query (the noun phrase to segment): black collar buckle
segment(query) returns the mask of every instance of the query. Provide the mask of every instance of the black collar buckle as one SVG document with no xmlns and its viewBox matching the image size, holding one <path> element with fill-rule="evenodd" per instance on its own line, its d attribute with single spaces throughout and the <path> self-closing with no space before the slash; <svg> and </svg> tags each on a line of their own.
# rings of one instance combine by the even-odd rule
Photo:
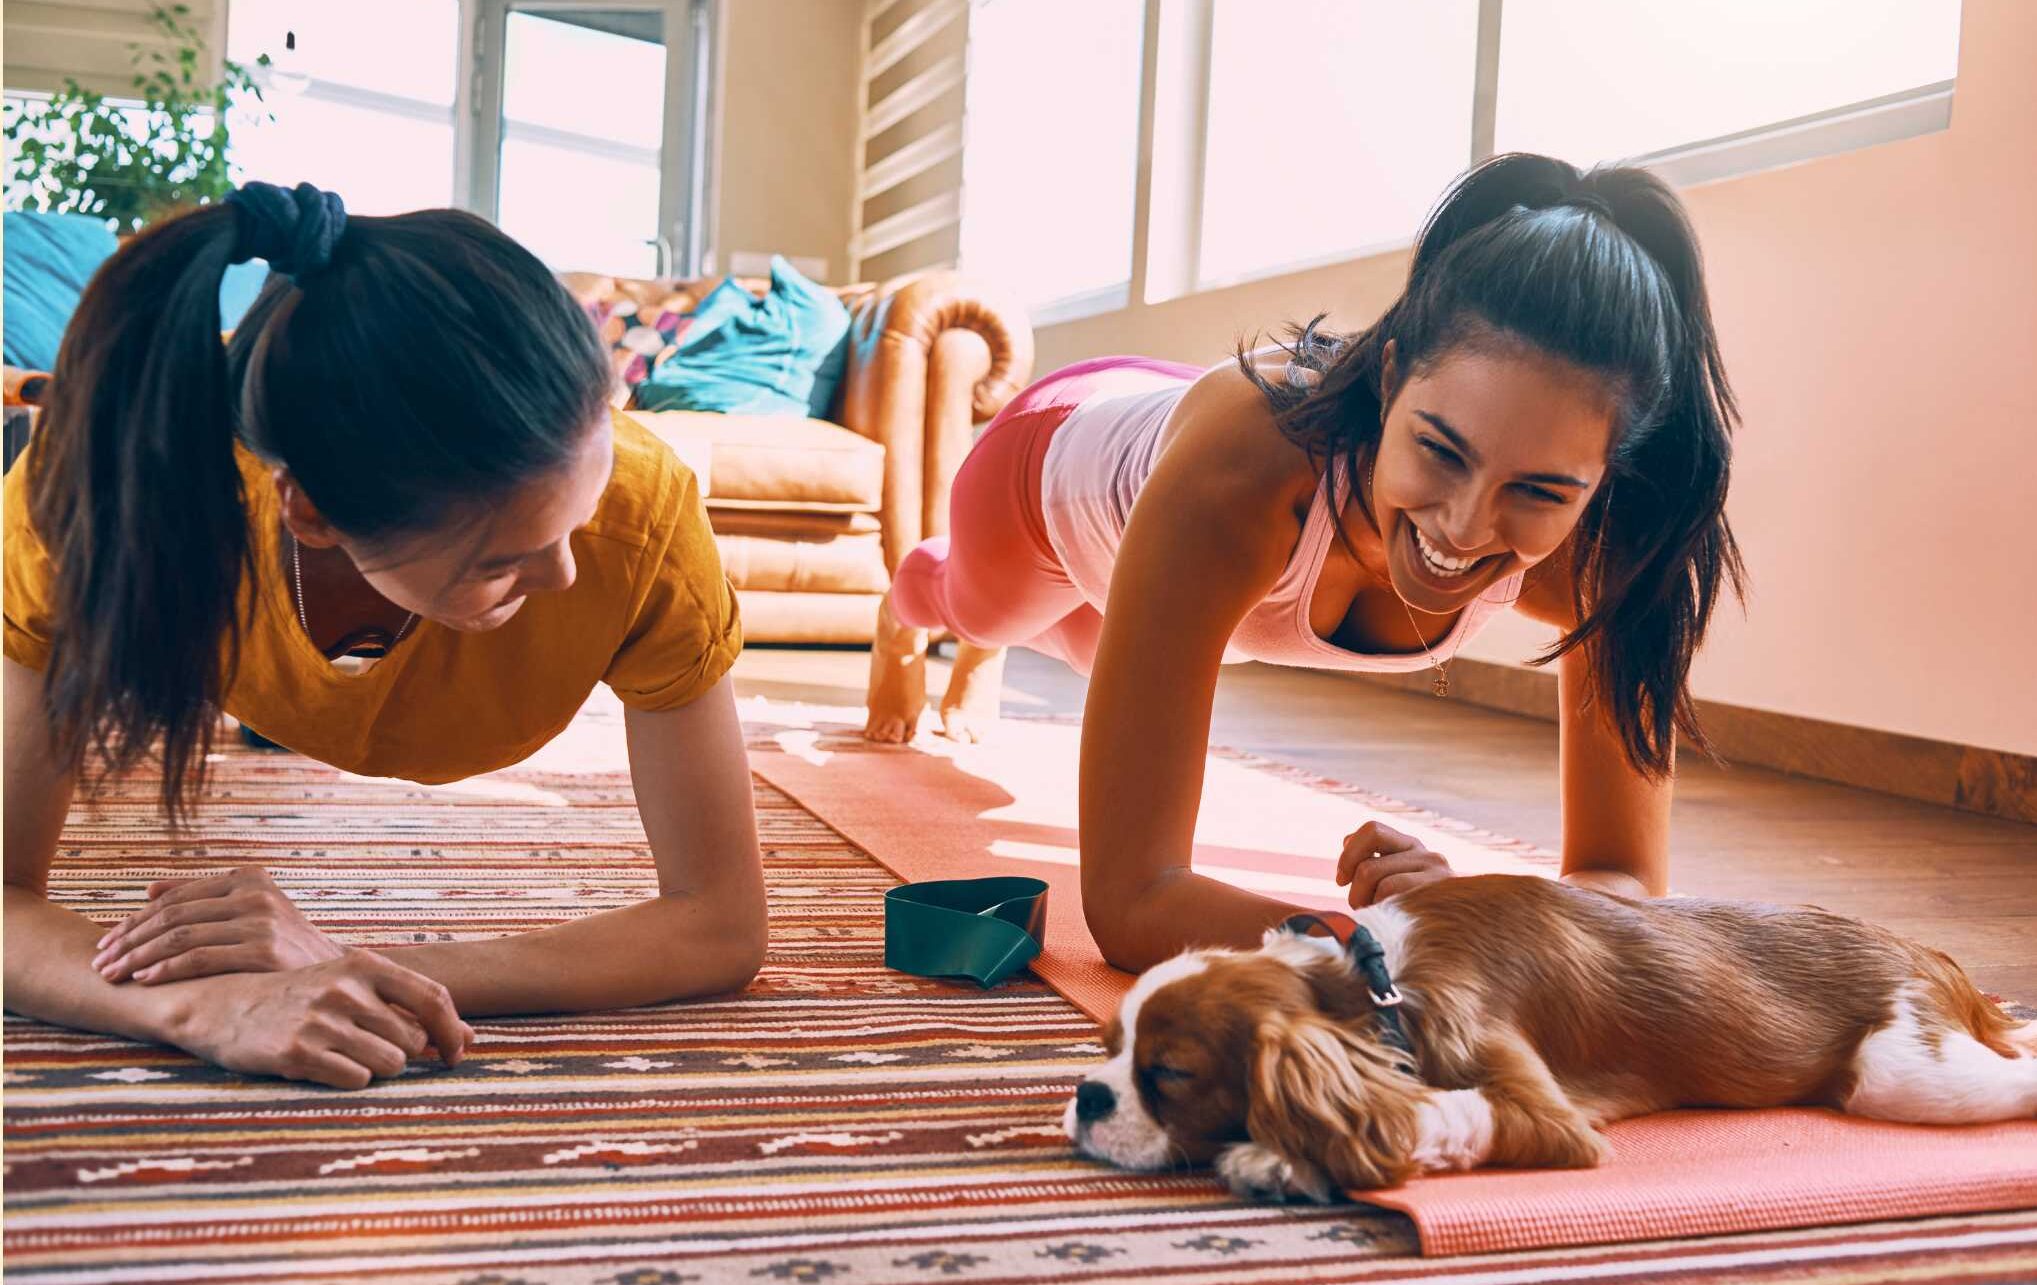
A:
<svg viewBox="0 0 2037 1285">
<path fill-rule="evenodd" d="M 1374 1005 L 1374 1016 L 1384 1042 L 1399 1055 L 1397 1061 L 1402 1070 L 1419 1078 L 1418 1064 L 1400 1010 L 1405 1000 L 1395 985 L 1386 964 L 1385 950 L 1375 936 L 1361 924 L 1347 919 L 1352 925 L 1350 933 L 1342 942 L 1347 961 L 1364 981 L 1368 994 Z M 1320 935 L 1336 939 L 1339 935 L 1336 927 L 1315 915 L 1303 913 L 1292 916 L 1280 925 L 1284 931 L 1304 936 Z"/>
<path fill-rule="evenodd" d="M 1365 982 L 1368 993 L 1375 1006 L 1374 1015 L 1384 1042 L 1399 1054 L 1402 1070 L 1418 1076 L 1418 1064 L 1400 1010 L 1404 1000 L 1394 983 L 1386 964 L 1385 950 L 1375 936 L 1361 923 L 1354 927 L 1346 947 L 1347 957 Z"/>
</svg>

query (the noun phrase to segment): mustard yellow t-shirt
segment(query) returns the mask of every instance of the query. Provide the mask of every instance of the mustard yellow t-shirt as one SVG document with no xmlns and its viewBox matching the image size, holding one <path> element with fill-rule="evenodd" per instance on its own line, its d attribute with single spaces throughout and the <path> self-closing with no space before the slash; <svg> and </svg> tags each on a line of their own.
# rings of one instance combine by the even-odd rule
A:
<svg viewBox="0 0 2037 1285">
<path fill-rule="evenodd" d="M 571 536 L 578 577 L 565 591 L 533 594 L 507 625 L 485 633 L 461 633 L 422 620 L 388 656 L 359 674 L 338 670 L 316 649 L 299 624 L 280 558 L 277 498 L 268 465 L 243 447 L 238 452 L 247 497 L 255 573 L 242 591 L 246 625 L 237 673 L 223 701 L 226 711 L 281 745 L 348 771 L 437 784 L 496 769 L 524 759 L 565 727 L 597 682 L 607 682 L 627 706 L 654 712 L 684 705 L 707 691 L 728 672 L 742 644 L 737 606 L 713 540 L 696 478 L 665 444 L 619 411 L 614 417 L 615 468 L 592 521 Z M 50 616 L 51 565 L 28 514 L 24 456 L 5 476 L 4 655 L 36 670 L 46 666 L 55 623 Z"/>
</svg>

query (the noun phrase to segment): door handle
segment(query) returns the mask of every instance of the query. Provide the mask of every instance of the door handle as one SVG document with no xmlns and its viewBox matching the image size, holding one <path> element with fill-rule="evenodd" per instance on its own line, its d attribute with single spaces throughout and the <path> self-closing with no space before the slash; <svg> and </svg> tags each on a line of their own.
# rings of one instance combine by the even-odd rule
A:
<svg viewBox="0 0 2037 1285">
<path fill-rule="evenodd" d="M 653 247 L 656 251 L 655 266 L 656 277 L 663 278 L 670 277 L 673 253 L 673 247 L 670 239 L 662 234 L 651 238 L 645 238 L 644 243 Z"/>
</svg>

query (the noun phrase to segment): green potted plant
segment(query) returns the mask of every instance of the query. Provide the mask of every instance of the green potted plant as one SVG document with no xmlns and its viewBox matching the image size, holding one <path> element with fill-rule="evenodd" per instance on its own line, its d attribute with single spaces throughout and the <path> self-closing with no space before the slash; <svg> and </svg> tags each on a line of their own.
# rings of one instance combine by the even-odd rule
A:
<svg viewBox="0 0 2037 1285">
<path fill-rule="evenodd" d="M 133 103 L 117 103 L 67 77 L 63 90 L 47 101 L 8 102 L 0 129 L 8 145 L 7 204 L 11 208 L 102 217 L 123 236 L 170 211 L 220 199 L 233 189 L 228 148 L 235 109 L 266 118 L 261 88 L 251 68 L 227 59 L 216 82 L 199 74 L 206 45 L 184 3 L 155 6 L 150 20 L 168 36 L 170 47 L 131 45 Z M 265 53 L 254 65 L 265 68 L 271 61 Z"/>
</svg>

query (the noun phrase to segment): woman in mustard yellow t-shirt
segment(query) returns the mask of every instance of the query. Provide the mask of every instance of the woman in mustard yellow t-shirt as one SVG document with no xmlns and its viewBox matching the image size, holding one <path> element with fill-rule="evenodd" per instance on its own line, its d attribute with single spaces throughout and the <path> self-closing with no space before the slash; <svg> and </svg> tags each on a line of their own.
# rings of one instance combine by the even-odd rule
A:
<svg viewBox="0 0 2037 1285">
<path fill-rule="evenodd" d="M 583 1010 L 649 1003 L 740 988 L 761 964 L 766 925 L 752 799 L 728 672 L 741 645 L 737 615 L 693 477 L 660 442 L 606 405 L 610 368 L 592 327 L 543 264 L 481 219 L 451 210 L 349 220 L 334 195 L 251 183 L 222 203 L 161 224 L 134 239 L 99 271 L 68 330 L 38 436 L 5 481 L 5 987 L 9 1009 L 66 1025 L 170 1043 L 230 1069 L 354 1087 L 397 1073 L 430 1044 L 452 1062 L 472 1038 L 460 1015 Z M 160 750 L 165 812 L 174 819 L 194 801 L 220 709 L 284 746 L 350 771 L 442 782 L 515 763 L 563 729 L 597 681 L 622 697 L 636 798 L 660 877 L 657 898 L 540 931 L 486 940 L 369 951 L 344 947 L 309 925 L 256 867 L 174 884 L 110 933 L 46 899 L 47 871 L 88 749 L 125 768 Z M 218 285 L 228 263 L 265 258 L 276 274 L 227 346 L 219 342 Z"/>
</svg>

